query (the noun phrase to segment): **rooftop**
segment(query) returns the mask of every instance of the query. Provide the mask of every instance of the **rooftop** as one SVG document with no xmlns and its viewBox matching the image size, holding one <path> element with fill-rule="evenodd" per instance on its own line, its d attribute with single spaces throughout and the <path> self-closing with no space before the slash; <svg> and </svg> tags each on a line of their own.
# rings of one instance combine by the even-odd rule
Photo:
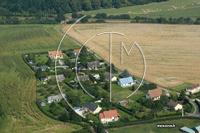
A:
<svg viewBox="0 0 200 133">
<path fill-rule="evenodd" d="M 134 82 L 132 78 L 133 77 L 126 77 L 128 78 L 123 78 L 119 79 L 119 82 L 122 84 L 126 84 L 133 83 Z"/>
<path fill-rule="evenodd" d="M 162 95 L 162 90 L 159 88 L 151 90 L 148 91 L 151 98 L 158 97 Z"/>
<path fill-rule="evenodd" d="M 117 114 L 117 110 L 112 110 L 108 111 L 104 111 L 104 112 L 99 114 L 100 119 L 102 119 L 112 117 L 116 117 L 121 116 L 118 112 Z"/>
</svg>

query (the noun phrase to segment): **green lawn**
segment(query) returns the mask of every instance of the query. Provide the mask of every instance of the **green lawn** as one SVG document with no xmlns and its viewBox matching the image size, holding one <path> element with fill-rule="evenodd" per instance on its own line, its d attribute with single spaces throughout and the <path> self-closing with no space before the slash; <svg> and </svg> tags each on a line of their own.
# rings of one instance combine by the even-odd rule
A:
<svg viewBox="0 0 200 133">
<path fill-rule="evenodd" d="M 174 120 L 176 121 L 161 122 L 152 124 L 148 124 L 136 126 L 125 128 L 117 129 L 113 130 L 109 130 L 108 129 L 109 133 L 182 133 L 178 130 L 184 126 L 186 126 L 190 128 L 192 128 L 196 126 L 200 125 L 200 121 L 198 120 Z M 176 127 L 174 128 L 157 128 L 157 124 L 176 124 Z"/>
<path fill-rule="evenodd" d="M 114 9 L 103 9 L 91 11 L 87 11 L 81 12 L 82 14 L 87 15 L 91 15 L 93 16 L 97 14 L 98 13 L 107 13 L 108 15 L 115 14 L 113 15 L 120 14 L 129 14 L 131 18 L 133 18 L 137 16 L 153 18 L 164 17 L 168 18 L 171 17 L 177 18 L 182 17 L 191 17 L 191 18 L 196 20 L 195 18 L 200 16 L 200 8 L 199 4 L 196 4 L 200 1 L 182 0 L 170 0 L 166 2 L 154 3 L 153 3 L 142 5 L 133 6 L 129 7 L 125 7 L 118 9 L 112 8 Z M 67 17 L 71 16 L 71 14 L 66 14 Z"/>
<path fill-rule="evenodd" d="M 48 117 L 39 110 L 36 104 L 36 79 L 34 73 L 22 59 L 22 54 L 42 52 L 46 52 L 52 50 L 56 50 L 60 41 L 63 36 L 55 30 L 61 25 L 0 25 L 0 39 L 1 37 L 0 46 L 0 100 L 0 105 L 2 106 L 5 116 L 0 122 L 0 132 L 40 132 L 46 128 L 46 132 L 55 131 L 55 127 L 58 126 L 63 125 L 63 127 L 68 127 L 65 132 L 71 132 L 81 128 L 80 126 L 77 127 L 76 125 L 67 123 L 66 124 L 59 121 L 56 121 Z M 73 42 L 66 38 L 62 43 L 61 50 L 73 49 L 74 48 L 78 48 L 80 47 Z M 55 132 L 63 132 L 63 128 L 59 128 Z"/>
<path fill-rule="evenodd" d="M 184 90 L 188 87 L 192 85 L 192 83 L 184 83 L 182 84 L 172 88 L 174 90 L 181 92 L 181 90 Z"/>
<path fill-rule="evenodd" d="M 35 57 L 36 61 L 36 64 L 40 62 L 40 63 L 45 62 L 45 64 L 48 60 L 48 58 L 47 54 L 42 54 L 37 57 Z"/>
</svg>

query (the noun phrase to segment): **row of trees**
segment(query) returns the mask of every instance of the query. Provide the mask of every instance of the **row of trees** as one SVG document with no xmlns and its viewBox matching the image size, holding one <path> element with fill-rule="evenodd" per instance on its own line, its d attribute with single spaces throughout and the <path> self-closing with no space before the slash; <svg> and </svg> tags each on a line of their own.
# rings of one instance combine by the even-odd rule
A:
<svg viewBox="0 0 200 133">
<path fill-rule="evenodd" d="M 184 17 L 174 18 L 170 17 L 169 19 L 164 18 L 164 17 L 157 18 L 141 17 L 137 16 L 130 22 L 135 23 L 153 23 L 168 24 L 200 24 L 200 18 L 197 18 L 196 21 L 192 20 L 190 17 L 182 18 Z"/>
<path fill-rule="evenodd" d="M 117 8 L 129 6 L 138 5 L 149 4 L 147 3 L 155 2 L 168 1 L 166 0 L 25 0 L 27 1 L 21 0 L 15 0 L 9 1 L 5 0 L 1 0 L 0 5 L 0 15 L 13 14 L 13 13 L 16 15 L 21 14 L 25 12 L 28 12 L 29 14 L 46 13 L 58 13 L 56 14 L 63 13 L 67 13 L 76 12 L 84 10 L 85 11 L 96 10 L 102 8 Z"/>
</svg>

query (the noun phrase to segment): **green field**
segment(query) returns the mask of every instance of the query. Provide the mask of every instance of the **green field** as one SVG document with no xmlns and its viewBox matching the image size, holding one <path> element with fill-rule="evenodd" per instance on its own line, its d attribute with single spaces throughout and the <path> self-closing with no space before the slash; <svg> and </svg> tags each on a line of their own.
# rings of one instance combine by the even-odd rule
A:
<svg viewBox="0 0 200 133">
<path fill-rule="evenodd" d="M 171 89 L 181 92 L 181 90 L 184 90 L 188 87 L 192 85 L 192 83 L 184 83 L 182 84 L 174 87 Z"/>
<path fill-rule="evenodd" d="M 183 127 L 184 126 L 184 122 L 187 126 L 187 127 L 192 128 L 196 126 L 200 125 L 200 121 L 198 120 L 179 120 L 175 121 L 172 121 L 156 123 L 147 125 L 143 125 L 130 127 L 124 128 L 113 130 L 109 130 L 109 133 L 180 133 L 179 129 Z M 157 124 L 176 124 L 176 127 L 174 128 L 157 128 Z"/>
<path fill-rule="evenodd" d="M 87 11 L 81 12 L 81 13 L 85 15 L 95 15 L 98 13 L 107 13 L 108 15 L 115 14 L 113 15 L 120 14 L 129 14 L 131 18 L 133 18 L 137 16 L 153 18 L 164 17 L 168 18 L 171 17 L 175 18 L 184 17 L 190 17 L 193 19 L 200 16 L 200 2 L 199 0 L 194 1 L 188 0 L 170 0 L 166 2 L 154 3 L 152 3 L 144 5 L 140 5 L 128 7 L 126 7 L 118 9 L 104 9 L 92 11 L 85 12 Z M 67 17 L 71 16 L 71 14 L 66 14 Z M 197 4 L 198 2 L 199 4 Z"/>
<path fill-rule="evenodd" d="M 0 132 L 64 132 L 70 132 L 81 128 L 80 126 L 66 123 L 67 124 L 61 123 L 63 122 L 53 120 L 42 113 L 38 108 L 36 104 L 36 79 L 34 73 L 22 59 L 22 54 L 30 53 L 43 52 L 50 50 L 56 50 L 57 47 L 62 37 L 56 30 L 60 25 L 14 25 L 1 25 L 0 28 L 0 78 L 0 105 L 2 106 L 5 116 L 0 121 Z M 72 48 L 78 48 L 78 46 L 74 44 L 74 42 L 65 39 L 61 48 L 62 50 Z"/>
</svg>

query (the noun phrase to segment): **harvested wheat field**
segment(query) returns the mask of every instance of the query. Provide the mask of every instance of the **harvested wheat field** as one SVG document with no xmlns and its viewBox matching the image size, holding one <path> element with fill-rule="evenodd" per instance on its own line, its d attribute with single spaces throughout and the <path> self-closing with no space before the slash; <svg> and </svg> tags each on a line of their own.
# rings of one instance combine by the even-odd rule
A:
<svg viewBox="0 0 200 133">
<path fill-rule="evenodd" d="M 75 25 L 73 29 L 68 34 L 82 43 L 83 43 L 92 36 L 102 32 L 110 31 L 124 33 L 124 36 L 117 35 L 113 35 L 113 55 L 112 60 L 115 66 L 122 70 L 127 68 L 132 74 L 141 78 L 143 74 L 143 69 L 144 65 L 141 53 L 140 53 L 138 48 L 134 46 L 129 56 L 128 57 L 125 51 L 123 53 L 123 65 L 120 64 L 120 54 L 121 40 L 124 43 L 128 51 L 133 43 L 133 42 L 137 42 L 142 49 L 144 53 L 146 60 L 146 74 L 145 79 L 149 81 L 153 82 L 159 85 L 167 87 L 171 87 L 185 82 L 195 83 L 199 83 L 200 79 L 200 51 L 200 26 L 192 25 L 175 25 L 153 24 L 134 24 L 130 23 L 118 24 L 120 23 L 112 24 L 79 24 Z M 106 60 L 109 61 L 109 34 L 103 35 L 93 38 L 86 46 L 91 49 Z M 66 31 L 70 25 L 69 25 L 65 27 L 64 26 L 63 31 Z"/>
</svg>

